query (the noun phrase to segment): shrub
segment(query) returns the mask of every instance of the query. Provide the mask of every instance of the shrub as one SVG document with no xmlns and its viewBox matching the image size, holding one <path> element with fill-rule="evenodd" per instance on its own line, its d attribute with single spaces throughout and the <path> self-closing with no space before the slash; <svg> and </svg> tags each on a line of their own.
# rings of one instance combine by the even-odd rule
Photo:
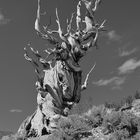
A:
<svg viewBox="0 0 140 140">
<path fill-rule="evenodd" d="M 137 90 L 134 96 L 135 99 L 140 99 L 140 91 Z"/>
<path fill-rule="evenodd" d="M 122 104 L 121 103 L 109 102 L 105 102 L 104 106 L 109 109 L 115 109 L 113 110 L 117 111 L 121 108 Z"/>
<path fill-rule="evenodd" d="M 139 134 L 140 122 L 140 118 L 136 116 L 135 115 L 128 112 L 122 112 L 118 111 L 120 112 L 113 111 L 112 113 L 106 115 L 103 122 L 103 126 L 107 131 L 108 133 L 112 133 L 114 137 L 118 140 L 128 139 L 129 138 L 133 138 L 138 132 Z"/>
<path fill-rule="evenodd" d="M 126 140 L 127 139 L 128 140 L 129 134 L 127 130 L 123 129 L 124 130 L 119 130 L 114 132 L 112 136 L 117 140 Z"/>
<path fill-rule="evenodd" d="M 123 105 L 130 106 L 131 106 L 133 101 L 134 101 L 134 97 L 130 95 L 131 96 L 129 96 L 125 98 L 121 101 L 122 107 Z"/>
<path fill-rule="evenodd" d="M 113 111 L 113 112 L 109 114 L 105 114 L 107 115 L 104 117 L 103 123 L 103 127 L 107 129 L 106 130 L 109 132 L 107 133 L 112 133 L 116 131 L 118 128 L 117 128 L 121 122 L 121 112 L 119 112 Z"/>
<path fill-rule="evenodd" d="M 86 118 L 91 122 L 92 122 L 93 127 L 97 127 L 102 125 L 103 119 L 106 114 L 106 107 L 105 109 L 104 105 L 101 105 L 97 107 L 95 106 L 93 106 L 92 109 L 91 109 L 86 113 L 84 115 L 85 119 Z"/>
<path fill-rule="evenodd" d="M 72 115 L 67 118 L 64 118 L 60 120 L 58 126 L 59 126 L 59 130 L 63 132 L 65 132 L 63 133 L 69 137 L 72 137 L 74 139 L 78 139 L 84 136 L 87 136 L 92 134 L 88 132 L 88 131 L 92 129 L 90 125 L 87 122 L 85 118 L 77 115 Z"/>
</svg>

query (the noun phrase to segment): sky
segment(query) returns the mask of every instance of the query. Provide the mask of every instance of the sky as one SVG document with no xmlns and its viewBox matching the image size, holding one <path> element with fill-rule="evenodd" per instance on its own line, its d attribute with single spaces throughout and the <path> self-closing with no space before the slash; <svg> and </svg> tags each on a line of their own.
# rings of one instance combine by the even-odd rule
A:
<svg viewBox="0 0 140 140">
<path fill-rule="evenodd" d="M 135 94 L 136 90 L 140 90 L 140 35 L 139 37 L 140 29 L 140 20 L 139 16 L 140 10 L 139 6 L 140 2 L 139 0 L 102 0 L 102 3 L 96 14 L 99 23 L 106 19 L 107 21 L 105 24 L 107 31 L 100 35 L 98 42 L 99 49 L 91 48 L 87 53 L 80 63 L 83 70 L 83 79 L 85 76 L 96 61 L 96 66 L 93 72 L 91 73 L 87 90 L 82 93 L 82 97 L 80 103 L 80 107 L 88 109 L 92 105 L 97 105 L 102 104 L 107 101 L 118 101 L 127 96 Z M 30 43 L 33 48 L 37 49 L 41 52 L 47 47 L 49 46 L 46 41 L 42 40 L 36 33 L 34 29 L 34 24 L 36 16 L 37 4 L 37 0 L 0 0 L 0 72 L 0 130 L 8 130 L 16 132 L 19 126 L 26 117 L 32 114 L 35 110 L 37 105 L 36 100 L 37 93 L 35 87 L 36 78 L 35 75 L 34 70 L 30 63 L 24 59 L 24 48 Z M 49 20 L 51 15 L 52 21 L 52 29 L 56 27 L 55 16 L 55 8 L 58 8 L 59 17 L 63 28 L 66 28 L 66 19 L 71 17 L 71 13 L 75 11 L 78 0 L 41 0 L 41 11 L 47 13 L 42 16 L 44 26 Z M 84 15 L 85 10 L 83 6 L 82 12 Z"/>
</svg>

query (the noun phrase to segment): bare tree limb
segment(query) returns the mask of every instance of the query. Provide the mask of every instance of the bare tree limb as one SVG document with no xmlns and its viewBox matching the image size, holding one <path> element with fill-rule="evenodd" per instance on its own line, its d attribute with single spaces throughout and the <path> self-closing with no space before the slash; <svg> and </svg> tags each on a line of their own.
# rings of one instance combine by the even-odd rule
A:
<svg viewBox="0 0 140 140">
<path fill-rule="evenodd" d="M 37 58 L 41 58 L 41 56 L 38 51 L 38 50 L 33 49 L 35 48 L 30 47 L 30 48 L 33 53 Z"/>
<path fill-rule="evenodd" d="M 50 15 L 50 19 L 49 22 L 50 20 L 49 24 L 48 24 L 45 26 L 43 26 L 44 30 L 47 31 L 48 27 L 51 26 L 51 17 Z"/>
<path fill-rule="evenodd" d="M 100 4 L 101 0 L 97 0 L 95 1 L 95 5 L 93 9 L 92 7 L 94 0 L 89 1 L 85 0 L 81 0 L 85 5 L 85 6 L 87 10 L 87 11 L 84 22 L 85 22 L 86 26 L 85 30 L 83 31 L 86 33 L 87 33 L 96 28 L 97 25 L 94 15 L 96 11 L 99 4 Z"/>
<path fill-rule="evenodd" d="M 60 37 L 63 41 L 67 42 L 66 37 L 65 39 L 64 34 L 61 28 L 60 22 L 57 9 L 56 7 L 56 21 L 58 25 L 58 31 L 57 31 Z"/>
<path fill-rule="evenodd" d="M 24 48 L 25 53 L 24 56 L 26 60 L 30 62 L 35 69 L 35 72 L 37 75 L 38 78 L 40 74 L 39 66 L 36 61 L 29 57 L 28 53 L 26 48 Z"/>
<path fill-rule="evenodd" d="M 81 49 L 85 51 L 87 51 L 92 45 L 92 40 L 91 40 L 85 44 L 83 44 Z"/>
<path fill-rule="evenodd" d="M 73 19 L 75 13 L 72 13 L 70 21 L 67 27 L 67 34 L 65 36 L 69 35 L 72 27 L 72 23 Z M 67 22 L 68 24 L 68 19 Z"/>
<path fill-rule="evenodd" d="M 40 16 L 40 8 L 41 10 L 40 5 L 40 0 L 38 0 L 38 4 L 37 15 L 35 22 L 35 30 L 37 31 L 38 35 L 39 35 L 44 39 L 46 39 L 49 43 L 55 45 L 53 44 L 58 44 L 58 42 L 53 36 L 52 37 L 50 33 L 46 31 L 48 27 L 47 25 L 43 31 L 44 32 L 46 33 L 42 33 L 40 25 L 40 19 L 41 21 Z"/>
<path fill-rule="evenodd" d="M 35 30 L 38 32 L 40 32 L 40 0 L 38 0 L 38 4 L 37 15 L 35 22 Z"/>
<path fill-rule="evenodd" d="M 47 61 L 43 58 L 42 57 L 37 50 L 36 50 L 31 47 L 30 48 L 34 56 L 35 55 L 37 58 L 38 62 L 42 64 L 43 68 L 48 69 L 50 66 Z"/>
<path fill-rule="evenodd" d="M 77 32 L 80 32 L 81 28 L 81 13 L 80 12 L 81 2 L 80 0 L 77 6 L 77 11 L 76 22 L 77 28 Z"/>
<path fill-rule="evenodd" d="M 105 31 L 104 28 L 105 26 L 103 25 L 107 22 L 106 21 L 105 19 L 101 24 L 99 28 L 97 29 L 100 31 Z"/>
<path fill-rule="evenodd" d="M 86 78 L 83 85 L 82 84 L 81 89 L 82 91 L 86 89 L 87 88 L 89 76 L 91 72 L 92 72 L 96 65 L 96 62 L 86 76 Z"/>
<path fill-rule="evenodd" d="M 101 0 L 96 0 L 95 3 L 95 5 L 93 9 L 92 8 L 93 14 L 94 14 L 98 7 L 98 6 L 101 2 Z"/>
</svg>

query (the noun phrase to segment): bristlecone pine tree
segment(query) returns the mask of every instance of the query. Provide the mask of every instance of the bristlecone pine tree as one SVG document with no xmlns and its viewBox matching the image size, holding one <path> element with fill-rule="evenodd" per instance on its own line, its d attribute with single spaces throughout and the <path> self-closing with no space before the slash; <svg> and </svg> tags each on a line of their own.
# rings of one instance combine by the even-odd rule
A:
<svg viewBox="0 0 140 140">
<path fill-rule="evenodd" d="M 67 117 L 68 113 L 72 106 L 80 101 L 81 93 L 87 86 L 89 76 L 95 66 L 95 63 L 87 75 L 83 84 L 82 83 L 82 70 L 79 64 L 79 60 L 86 54 L 87 50 L 93 47 L 97 48 L 97 42 L 98 36 L 100 32 L 104 31 L 104 26 L 105 20 L 100 25 L 96 22 L 95 17 L 95 13 L 97 10 L 98 6 L 101 2 L 101 0 L 90 0 L 92 1 L 83 0 L 79 1 L 77 5 L 77 9 L 76 16 L 72 14 L 70 21 L 67 22 L 67 31 L 65 34 L 63 31 L 60 24 L 60 21 L 57 10 L 56 8 L 56 22 L 58 26 L 58 30 L 52 30 L 48 28 L 50 26 L 40 27 L 40 0 L 38 1 L 37 17 L 35 23 L 35 29 L 40 37 L 44 39 L 54 46 L 54 49 L 48 48 L 45 50 L 48 55 L 44 58 L 40 55 L 38 51 L 30 47 L 32 53 L 34 57 L 30 57 L 28 52 L 25 47 L 25 58 L 34 66 L 37 77 L 36 88 L 38 93 L 37 98 L 37 110 L 29 117 L 22 123 L 18 130 L 18 134 L 25 137 L 34 137 L 51 134 L 53 131 L 57 129 L 57 123 L 59 119 L 63 117 Z M 86 12 L 84 16 L 84 21 L 81 17 L 81 4 L 85 5 Z M 76 17 L 76 28 L 75 31 L 72 27 L 73 18 Z M 55 38 L 55 34 L 58 34 L 59 38 Z"/>
</svg>

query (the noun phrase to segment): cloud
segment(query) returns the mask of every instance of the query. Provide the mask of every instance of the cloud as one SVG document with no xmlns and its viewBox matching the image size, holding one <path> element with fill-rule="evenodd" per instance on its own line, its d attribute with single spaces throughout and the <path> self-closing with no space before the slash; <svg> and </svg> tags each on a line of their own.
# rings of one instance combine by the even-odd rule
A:
<svg viewBox="0 0 140 140">
<path fill-rule="evenodd" d="M 120 41 L 122 37 L 121 36 L 117 34 L 115 30 L 111 30 L 113 31 L 109 31 L 107 34 L 108 39 L 111 41 Z"/>
<path fill-rule="evenodd" d="M 20 109 L 11 109 L 10 112 L 13 113 L 21 113 L 23 111 Z"/>
<path fill-rule="evenodd" d="M 124 85 L 124 83 L 126 79 L 126 77 L 113 77 L 109 79 L 102 79 L 96 82 L 93 82 L 94 85 L 99 86 L 108 86 L 108 85 L 112 86 L 112 89 L 118 88 L 119 89 L 120 88 L 123 83 Z"/>
<path fill-rule="evenodd" d="M 128 56 L 136 52 L 138 50 L 135 48 L 131 50 L 123 50 L 125 49 L 121 50 L 120 49 L 119 56 L 121 57 Z"/>
<path fill-rule="evenodd" d="M 138 60 L 132 59 L 127 60 L 126 63 L 125 61 L 123 65 L 118 68 L 119 72 L 119 74 L 126 74 L 132 72 L 137 68 L 140 67 L 140 60 L 136 61 Z"/>
<path fill-rule="evenodd" d="M 0 10 L 0 25 L 3 25 L 8 23 L 9 21 L 9 19 L 5 18 L 5 17 Z"/>
<path fill-rule="evenodd" d="M 127 48 L 132 44 L 128 43 L 126 44 L 121 48 L 119 48 L 119 56 L 122 57 L 128 56 L 136 52 L 137 52 L 138 49 L 136 48 L 130 49 L 132 50 L 128 49 Z"/>
</svg>

